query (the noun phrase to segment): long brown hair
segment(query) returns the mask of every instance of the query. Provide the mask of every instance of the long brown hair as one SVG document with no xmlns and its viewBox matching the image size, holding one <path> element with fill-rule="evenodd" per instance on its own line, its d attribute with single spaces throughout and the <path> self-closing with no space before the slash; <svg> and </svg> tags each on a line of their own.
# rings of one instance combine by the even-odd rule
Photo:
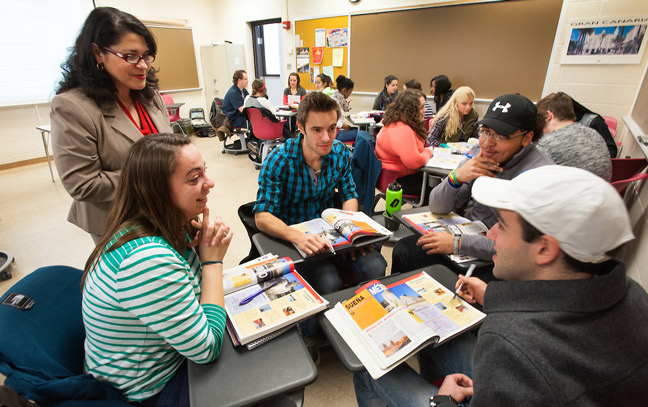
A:
<svg viewBox="0 0 648 407">
<path fill-rule="evenodd" d="M 114 250 L 131 240 L 148 236 L 161 236 L 181 255 L 186 247 L 186 233 L 193 230 L 182 213 L 172 202 L 170 187 L 170 179 L 176 167 L 176 159 L 179 149 L 191 143 L 186 137 L 168 133 L 150 135 L 140 139 L 129 149 L 125 163 L 122 169 L 120 180 L 106 230 L 85 264 L 81 287 L 90 270 L 94 267 L 102 253 Z M 113 244 L 107 247 L 114 234 L 125 228 L 130 228 L 127 232 L 120 236 Z"/>
<path fill-rule="evenodd" d="M 384 126 L 401 122 L 409 126 L 417 135 L 422 141 L 426 141 L 426 134 L 423 121 L 420 121 L 420 98 L 425 99 L 425 95 L 422 91 L 408 88 L 397 96 L 394 101 L 387 106 L 383 120 Z"/>
</svg>

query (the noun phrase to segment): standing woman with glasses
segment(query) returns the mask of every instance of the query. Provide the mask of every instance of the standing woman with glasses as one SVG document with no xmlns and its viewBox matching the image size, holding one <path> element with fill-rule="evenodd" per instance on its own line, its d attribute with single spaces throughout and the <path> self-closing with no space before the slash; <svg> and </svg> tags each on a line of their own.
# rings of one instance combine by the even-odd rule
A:
<svg viewBox="0 0 648 407">
<path fill-rule="evenodd" d="M 90 234 L 96 243 L 105 230 L 108 215 L 114 199 L 121 170 L 129 147 L 139 139 L 149 134 L 171 132 L 167 110 L 157 90 L 157 80 L 150 64 L 155 60 L 156 48 L 155 39 L 149 30 L 134 16 L 111 7 L 100 7 L 93 10 L 86 20 L 66 62 L 62 65 L 63 79 L 59 84 L 57 95 L 51 102 L 51 118 L 54 156 L 58 173 L 65 188 L 74 200 L 67 219 Z"/>
</svg>

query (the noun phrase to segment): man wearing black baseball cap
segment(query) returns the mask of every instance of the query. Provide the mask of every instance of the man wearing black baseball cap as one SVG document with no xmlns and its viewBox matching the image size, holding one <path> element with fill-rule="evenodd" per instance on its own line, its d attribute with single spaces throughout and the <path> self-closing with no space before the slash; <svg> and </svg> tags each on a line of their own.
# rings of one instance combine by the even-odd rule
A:
<svg viewBox="0 0 648 407">
<path fill-rule="evenodd" d="M 542 135 L 541 131 L 536 131 L 537 115 L 536 106 L 527 98 L 519 94 L 510 94 L 498 97 L 491 102 L 483 119 L 477 122 L 481 126 L 479 132 L 479 143 L 449 176 L 433 189 L 430 194 L 429 206 L 432 213 L 443 214 L 463 208 L 471 200 L 473 183 L 477 178 L 484 176 L 509 180 L 530 169 L 553 164 L 551 158 L 538 150 L 534 142 Z M 494 253 L 492 241 L 481 235 L 453 235 L 441 232 L 431 232 L 419 238 L 413 236 L 402 239 L 397 243 L 393 251 L 392 272 L 403 272 L 427 266 L 439 261 L 433 254 L 458 254 L 474 256 L 483 259 L 490 259 Z M 497 215 L 495 209 L 476 202 L 463 215 L 469 219 L 482 221 L 489 229 L 497 222 Z"/>
</svg>

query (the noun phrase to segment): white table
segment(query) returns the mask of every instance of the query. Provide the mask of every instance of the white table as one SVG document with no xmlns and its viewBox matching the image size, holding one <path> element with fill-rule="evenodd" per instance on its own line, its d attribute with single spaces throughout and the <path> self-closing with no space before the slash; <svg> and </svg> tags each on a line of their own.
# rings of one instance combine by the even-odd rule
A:
<svg viewBox="0 0 648 407">
<path fill-rule="evenodd" d="M 42 139 L 47 160 L 51 177 L 53 183 L 55 182 L 51 162 L 49 151 L 49 147 L 51 131 L 51 125 L 40 125 L 35 128 L 41 132 Z"/>
</svg>

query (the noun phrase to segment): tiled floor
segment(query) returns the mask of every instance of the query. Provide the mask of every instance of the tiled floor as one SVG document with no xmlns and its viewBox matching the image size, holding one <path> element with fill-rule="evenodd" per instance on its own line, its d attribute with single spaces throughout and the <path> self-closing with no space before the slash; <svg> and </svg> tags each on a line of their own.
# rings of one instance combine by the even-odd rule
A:
<svg viewBox="0 0 648 407">
<path fill-rule="evenodd" d="M 39 267 L 59 264 L 82 268 L 93 246 L 90 236 L 77 227 L 65 221 L 71 200 L 55 173 L 56 183 L 52 183 L 46 163 L 0 171 L 0 250 L 10 251 L 16 259 L 12 271 L 13 278 L 0 283 L 0 295 L 22 277 Z M 198 146 L 206 161 L 209 175 L 214 179 L 216 186 L 209 196 L 209 206 L 212 212 L 220 216 L 231 225 L 235 235 L 225 260 L 225 268 L 234 267 L 249 252 L 250 242 L 237 214 L 239 205 L 255 200 L 258 172 L 246 155 L 221 154 L 221 143 L 216 139 L 206 139 L 194 138 L 194 143 Z M 323 348 L 316 382 L 305 389 L 305 405 L 314 407 L 325 406 L 347 407 L 356 405 L 351 373 L 344 369 L 332 349 Z M 381 251 L 390 264 L 392 247 L 386 246 Z"/>
</svg>

